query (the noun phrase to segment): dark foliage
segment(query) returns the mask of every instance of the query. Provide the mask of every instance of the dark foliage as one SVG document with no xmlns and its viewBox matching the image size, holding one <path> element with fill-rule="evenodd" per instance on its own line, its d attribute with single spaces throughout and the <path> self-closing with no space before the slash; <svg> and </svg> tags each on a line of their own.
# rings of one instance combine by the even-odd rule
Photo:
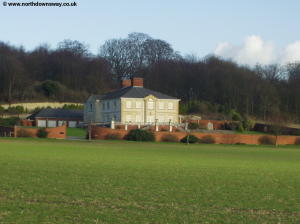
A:
<svg viewBox="0 0 300 224">
<path fill-rule="evenodd" d="M 145 130 L 137 129 L 133 129 L 135 130 L 130 130 L 128 134 L 125 137 L 126 140 L 133 141 L 155 141 L 155 137 L 153 133 L 149 131 Z"/>
<path fill-rule="evenodd" d="M 11 117 L 7 118 L 0 118 L 0 126 L 4 126 L 8 127 L 12 126 L 17 125 L 20 123 L 20 118 L 16 117 Z"/>
<path fill-rule="evenodd" d="M 300 138 L 297 138 L 295 141 L 295 145 L 300 145 Z"/>
<path fill-rule="evenodd" d="M 192 135 L 188 135 L 186 136 L 180 140 L 182 143 L 189 143 L 193 144 L 194 143 L 198 143 L 199 141 L 199 140 L 196 136 Z"/>
<path fill-rule="evenodd" d="M 226 130 L 230 130 L 234 131 L 238 130 L 238 129 L 240 125 L 240 123 L 238 122 L 226 122 L 224 125 L 223 129 Z"/>
<path fill-rule="evenodd" d="M 164 142 L 179 142 L 179 139 L 176 135 L 172 134 L 166 134 L 162 136 L 161 141 Z"/>
<path fill-rule="evenodd" d="M 46 45 L 38 47 L 32 51 L 26 51 L 21 47 L 15 47 L 0 41 L 0 102 L 27 101 L 39 101 L 46 100 L 83 102 L 91 94 L 101 94 L 119 87 L 119 80 L 133 76 L 140 76 L 145 78 L 145 87 L 163 92 L 181 99 L 180 113 L 220 113 L 225 114 L 230 119 L 241 121 L 243 115 L 252 116 L 260 119 L 272 121 L 273 116 L 279 116 L 286 120 L 300 122 L 300 63 L 295 63 L 282 66 L 276 65 L 257 66 L 253 68 L 238 65 L 232 61 L 228 61 L 212 56 L 201 59 L 180 56 L 166 41 L 155 39 L 146 34 L 138 33 L 131 33 L 125 38 L 108 40 L 100 48 L 99 55 L 92 55 L 86 45 L 77 41 L 65 40 L 60 43 L 56 49 L 51 49 Z"/>
<path fill-rule="evenodd" d="M 39 130 L 38 128 L 37 137 L 42 138 L 47 138 L 48 134 L 48 133 L 45 128 L 40 128 Z"/>
<path fill-rule="evenodd" d="M 259 143 L 263 145 L 275 145 L 276 143 L 276 141 L 274 137 L 270 136 L 263 136 L 259 138 Z"/>
</svg>

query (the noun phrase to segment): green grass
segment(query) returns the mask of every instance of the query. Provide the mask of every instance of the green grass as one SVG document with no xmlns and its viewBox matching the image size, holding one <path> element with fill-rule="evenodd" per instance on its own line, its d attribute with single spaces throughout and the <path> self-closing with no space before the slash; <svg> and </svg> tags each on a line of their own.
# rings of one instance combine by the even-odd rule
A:
<svg viewBox="0 0 300 224">
<path fill-rule="evenodd" d="M 300 149 L 294 146 L 276 148 L 265 146 L 206 145 L 187 145 L 176 143 L 139 143 L 119 141 L 104 141 L 92 142 L 19 139 L 0 139 L 0 223 L 65 223 L 189 223 L 300 223 Z"/>
<path fill-rule="evenodd" d="M 80 128 L 67 128 L 67 136 L 80 137 L 84 138 L 86 137 L 86 133 L 87 133 L 86 129 Z"/>
</svg>

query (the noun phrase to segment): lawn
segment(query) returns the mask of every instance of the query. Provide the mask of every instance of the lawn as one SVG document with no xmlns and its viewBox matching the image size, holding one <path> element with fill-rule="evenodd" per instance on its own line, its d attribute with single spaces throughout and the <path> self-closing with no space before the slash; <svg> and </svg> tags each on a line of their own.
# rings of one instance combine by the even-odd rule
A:
<svg viewBox="0 0 300 224">
<path fill-rule="evenodd" d="M 67 128 L 67 136 L 78 137 L 84 138 L 86 137 L 86 133 L 87 133 L 86 129 L 80 128 Z"/>
<path fill-rule="evenodd" d="M 178 143 L 139 143 L 119 141 L 96 141 L 98 142 L 19 139 L 14 140 L 1 138 L 0 143 L 0 223 L 26 223 L 30 224 L 47 223 L 164 223 L 300 223 L 300 149 L 296 147 L 279 147 L 232 145 L 186 145 Z"/>
</svg>

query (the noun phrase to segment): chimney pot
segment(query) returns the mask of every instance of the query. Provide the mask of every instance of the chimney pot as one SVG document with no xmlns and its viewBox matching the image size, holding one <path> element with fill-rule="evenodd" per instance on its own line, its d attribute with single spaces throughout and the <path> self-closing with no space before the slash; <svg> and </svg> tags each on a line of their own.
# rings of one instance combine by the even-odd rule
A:
<svg viewBox="0 0 300 224">
<path fill-rule="evenodd" d="M 122 88 L 128 87 L 132 85 L 132 81 L 129 79 L 124 79 L 126 80 L 122 80 L 121 83 Z"/>
<path fill-rule="evenodd" d="M 143 87 L 144 85 L 144 79 L 142 78 L 134 77 L 136 78 L 132 78 L 132 86 L 134 86 Z"/>
</svg>

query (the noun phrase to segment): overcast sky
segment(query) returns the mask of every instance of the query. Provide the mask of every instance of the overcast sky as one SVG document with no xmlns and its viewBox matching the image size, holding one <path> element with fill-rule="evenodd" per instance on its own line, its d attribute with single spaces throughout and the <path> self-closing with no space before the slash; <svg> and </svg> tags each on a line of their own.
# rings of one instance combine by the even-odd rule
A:
<svg viewBox="0 0 300 224">
<path fill-rule="evenodd" d="M 202 57 L 212 53 L 227 58 L 231 58 L 239 63 L 252 65 L 258 63 L 267 64 L 276 62 L 281 63 L 291 62 L 300 59 L 300 0 L 210 0 L 204 1 L 196 0 L 76 0 L 78 7 L 13 7 L 3 6 L 4 1 L 0 0 L 0 40 L 15 45 L 23 45 L 28 51 L 41 44 L 49 43 L 51 47 L 56 47 L 57 43 L 65 39 L 79 40 L 89 45 L 92 52 L 96 54 L 100 45 L 110 38 L 126 37 L 129 32 L 141 32 L 146 33 L 153 37 L 165 40 L 171 44 L 173 48 L 183 54 L 195 54 Z M 31 2 L 24 0 L 6 0 L 6 2 Z M 56 0 L 48 0 L 48 2 L 55 2 Z M 47 0 L 40 0 L 40 2 L 47 2 Z M 70 2 L 58 0 L 64 2 Z"/>
</svg>

